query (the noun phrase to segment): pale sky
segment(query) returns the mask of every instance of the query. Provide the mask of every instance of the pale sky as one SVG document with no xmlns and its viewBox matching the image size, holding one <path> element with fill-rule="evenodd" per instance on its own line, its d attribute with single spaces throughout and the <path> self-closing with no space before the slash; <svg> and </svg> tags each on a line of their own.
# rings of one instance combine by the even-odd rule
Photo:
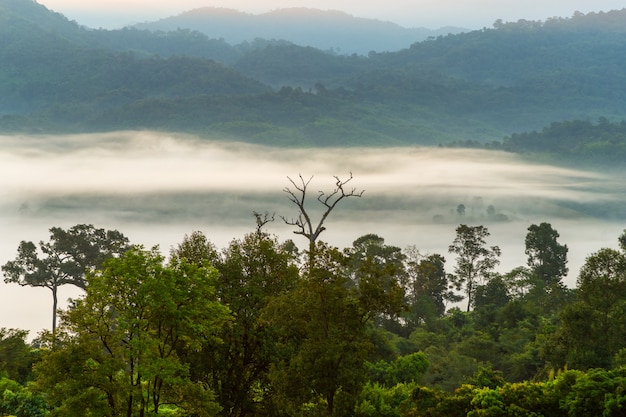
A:
<svg viewBox="0 0 626 417">
<path fill-rule="evenodd" d="M 391 21 L 406 27 L 425 27 L 434 29 L 444 26 L 457 26 L 473 29 L 491 27 L 495 20 L 516 21 L 520 19 L 541 20 L 554 16 L 569 17 L 576 11 L 584 13 L 622 9 L 626 6 L 623 0 L 443 0 L 388 0 L 384 2 L 365 2 L 361 0 L 214 0 L 179 0 L 175 1 L 133 0 L 36 0 L 41 4 L 83 25 L 96 28 L 100 27 L 109 29 L 122 27 L 129 24 L 154 20 L 175 15 L 195 8 L 211 6 L 229 8 L 255 14 L 282 8 L 297 7 L 305 7 L 326 10 L 340 10 L 355 16 Z"/>
</svg>

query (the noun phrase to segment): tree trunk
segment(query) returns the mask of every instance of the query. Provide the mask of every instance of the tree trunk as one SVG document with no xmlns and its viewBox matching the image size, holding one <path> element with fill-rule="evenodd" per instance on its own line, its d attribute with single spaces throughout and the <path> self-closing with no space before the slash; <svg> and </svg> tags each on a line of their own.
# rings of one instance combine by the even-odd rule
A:
<svg viewBox="0 0 626 417">
<path fill-rule="evenodd" d="M 53 300 L 52 324 L 52 329 L 53 341 L 54 341 L 56 337 L 57 317 L 57 303 L 58 305 L 57 289 L 58 289 L 56 285 L 55 285 L 50 289 L 52 290 Z"/>
<path fill-rule="evenodd" d="M 334 412 L 334 402 L 335 392 L 334 392 L 327 394 L 327 412 L 328 416 L 332 416 Z"/>
</svg>

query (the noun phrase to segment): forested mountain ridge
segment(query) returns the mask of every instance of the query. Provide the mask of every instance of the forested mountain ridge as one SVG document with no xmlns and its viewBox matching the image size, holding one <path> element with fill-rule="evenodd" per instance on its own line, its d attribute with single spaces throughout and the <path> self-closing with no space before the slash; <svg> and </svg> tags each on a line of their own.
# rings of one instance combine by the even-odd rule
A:
<svg viewBox="0 0 626 417">
<path fill-rule="evenodd" d="M 238 44 L 258 38 L 287 40 L 295 44 L 343 54 L 366 54 L 372 51 L 397 51 L 414 42 L 425 40 L 429 37 L 462 32 L 468 30 L 455 27 L 446 27 L 438 29 L 414 28 L 406 28 L 390 22 L 355 17 L 343 12 L 332 10 L 324 11 L 316 9 L 294 7 L 276 10 L 256 15 L 241 12 L 231 9 L 212 7 L 205 7 L 192 10 L 156 21 L 134 24 L 135 28 L 162 31 L 170 31 L 182 28 L 201 32 L 212 38 L 221 38 L 232 44 Z"/>
<path fill-rule="evenodd" d="M 242 76 L 234 70 L 215 62 L 190 55 L 162 58 L 145 51 L 120 51 L 104 46 L 108 32 L 88 30 L 28 0 L 3 0 L 0 4 L 0 18 L 4 23 L 0 28 L 0 35 L 4 40 L 0 52 L 0 113 L 5 115 L 3 126 L 30 124 L 29 120 L 21 122 L 21 116 L 35 113 L 45 120 L 43 129 L 57 125 L 72 129 L 73 119 L 87 121 L 101 110 L 131 103 L 150 97 L 163 97 L 178 98 L 202 94 L 219 95 L 242 94 L 256 94 L 269 90 L 259 82 Z M 140 38 L 141 32 L 126 37 L 122 34 L 119 44 L 126 40 Z M 153 45 L 166 38 L 150 35 Z M 110 43 L 116 38 L 112 31 Z"/>
<path fill-rule="evenodd" d="M 235 46 L 194 31 L 153 32 L 131 28 L 111 31 L 85 28 L 30 0 L 0 0 L 0 36 L 9 41 L 0 44 L 0 131 L 73 132 L 127 129 L 153 129 L 187 132 L 221 138 L 287 146 L 444 144 L 470 141 L 489 143 L 522 131 L 536 131 L 555 122 L 571 120 L 595 121 L 602 117 L 611 122 L 621 122 L 626 106 L 626 38 L 626 10 L 550 19 L 544 22 L 495 23 L 494 28 L 454 35 L 440 36 L 410 45 L 398 52 L 372 53 L 367 56 L 330 53 L 280 40 L 260 40 Z"/>
</svg>

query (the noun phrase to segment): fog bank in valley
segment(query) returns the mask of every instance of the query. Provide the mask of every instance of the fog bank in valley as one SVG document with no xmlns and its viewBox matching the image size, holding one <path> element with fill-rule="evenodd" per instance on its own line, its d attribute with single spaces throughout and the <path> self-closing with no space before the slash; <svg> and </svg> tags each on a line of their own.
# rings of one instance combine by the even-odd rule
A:
<svg viewBox="0 0 626 417">
<path fill-rule="evenodd" d="M 50 226 L 70 227 L 81 222 L 122 231 L 136 244 L 159 245 L 164 253 L 194 230 L 202 230 L 219 248 L 255 229 L 252 211 L 276 213 L 276 221 L 268 225 L 268 231 L 305 247 L 300 236 L 296 236 L 277 218 L 298 216 L 282 189 L 291 185 L 287 176 L 299 182 L 299 173 L 309 182 L 310 209 L 314 210 L 318 190 L 333 191 L 334 176 L 345 179 L 354 174 L 349 186 L 365 191 L 363 198 L 346 199 L 329 218 L 322 239 L 343 248 L 361 235 L 372 232 L 383 237 L 387 243 L 401 247 L 414 245 L 423 252 L 437 252 L 446 256 L 449 271 L 455 260 L 446 252 L 459 223 L 486 225 L 491 233 L 489 244 L 499 245 L 503 251 L 501 272 L 525 264 L 524 239 L 528 225 L 548 221 L 561 233 L 560 241 L 569 246 L 570 272 L 567 283 L 574 286 L 577 271 L 586 256 L 602 247 L 615 247 L 624 221 L 618 209 L 624 201 L 623 179 L 602 174 L 528 163 L 510 153 L 434 148 L 383 148 L 280 149 L 148 132 L 119 132 L 106 134 L 63 136 L 0 136 L 0 222 L 3 232 L 0 241 L 0 264 L 14 258 L 20 240 L 47 240 Z M 48 291 L 0 283 L 0 327 L 17 327 L 37 330 L 49 327 L 51 298 Z M 76 289 L 63 288 L 61 298 L 79 295 Z M 615 209 L 612 221 L 598 219 L 596 213 L 609 214 Z"/>
</svg>

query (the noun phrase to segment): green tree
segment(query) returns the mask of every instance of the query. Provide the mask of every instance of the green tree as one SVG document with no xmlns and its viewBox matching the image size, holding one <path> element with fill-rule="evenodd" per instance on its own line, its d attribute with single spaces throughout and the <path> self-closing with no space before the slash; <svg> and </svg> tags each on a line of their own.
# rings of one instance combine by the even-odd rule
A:
<svg viewBox="0 0 626 417">
<path fill-rule="evenodd" d="M 510 300 L 508 288 L 503 278 L 499 274 L 495 274 L 486 284 L 477 286 L 475 291 L 474 306 L 474 311 L 473 318 L 476 325 L 483 329 L 488 329 L 494 325 L 502 308 L 508 304 Z M 492 327 L 490 332 L 494 338 L 497 338 L 498 329 Z"/>
<path fill-rule="evenodd" d="M 611 249 L 605 248 L 589 256 L 581 268 L 577 281 L 577 290 L 578 299 L 598 311 L 606 318 L 608 325 L 610 313 L 616 313 L 615 309 L 621 309 L 623 303 L 626 298 L 626 253 Z"/>
<path fill-rule="evenodd" d="M 558 338 L 565 351 L 565 362 L 570 368 L 586 369 L 592 367 L 610 367 L 615 356 L 623 346 L 626 335 L 626 328 L 624 324 L 626 317 L 626 255 L 622 252 L 612 249 L 604 248 L 588 257 L 581 268 L 577 283 L 578 301 L 566 307 L 561 315 L 562 325 L 558 333 Z"/>
<path fill-rule="evenodd" d="M 50 229 L 50 242 L 39 241 L 39 251 L 32 241 L 22 241 L 18 247 L 18 253 L 16 259 L 6 263 L 2 268 L 7 283 L 17 283 L 23 286 L 44 287 L 51 291 L 53 299 L 52 329 L 55 333 L 58 301 L 57 293 L 60 286 L 69 284 L 85 289 L 86 285 L 85 277 L 88 272 L 98 269 L 106 258 L 122 254 L 128 247 L 128 239 L 122 234 L 115 230 L 96 229 L 93 225 L 78 224 L 67 230 L 56 227 Z"/>
<path fill-rule="evenodd" d="M 369 382 L 379 384 L 388 387 L 392 387 L 400 383 L 418 382 L 430 364 L 423 352 L 415 352 L 413 353 L 397 357 L 394 361 L 390 362 L 382 360 L 368 364 Z"/>
<path fill-rule="evenodd" d="M 432 254 L 425 257 L 416 262 L 414 261 L 410 263 L 411 282 L 410 287 L 414 302 L 419 298 L 427 297 L 431 300 L 435 308 L 436 313 L 439 317 L 445 312 L 445 307 L 447 302 L 455 299 L 451 293 L 448 281 L 448 276 L 445 271 L 445 258 L 438 254 Z"/>
<path fill-rule="evenodd" d="M 4 375 L 11 379 L 23 384 L 27 382 L 31 376 L 31 368 L 37 357 L 36 351 L 27 344 L 26 339 L 28 331 L 24 330 L 0 328 L 0 375 Z"/>
<path fill-rule="evenodd" d="M 24 386 L 13 380 L 5 377 L 0 377 L 0 415 L 5 416 L 28 417 L 46 417 L 48 414 L 48 408 L 44 395 L 32 393 L 28 386 Z"/>
<path fill-rule="evenodd" d="M 391 294 L 394 293 L 399 303 L 406 286 L 405 256 L 400 248 L 386 244 L 383 238 L 374 234 L 365 234 L 354 241 L 352 247 L 344 250 L 348 265 L 347 272 L 353 285 L 364 291 L 366 286 L 384 290 L 387 294 L 380 294 L 383 300 Z M 396 315 L 381 311 L 376 320 L 392 331 L 397 331 L 401 326 Z M 370 281 L 370 283 L 360 282 L 363 280 Z"/>
<path fill-rule="evenodd" d="M 385 244 L 385 239 L 375 234 L 366 234 L 356 239 L 353 243 L 351 248 L 345 249 L 349 259 L 350 270 L 354 272 L 361 268 L 365 262 L 375 262 L 379 264 L 383 267 L 393 271 L 399 278 L 402 283 L 404 280 L 404 264 L 405 256 L 400 248 Z"/>
<path fill-rule="evenodd" d="M 203 416 L 215 415 L 219 408 L 213 400 L 212 394 L 204 385 L 191 381 L 187 364 L 180 360 L 179 351 L 202 349 L 203 341 L 216 338 L 217 331 L 228 318 L 228 309 L 217 301 L 214 288 L 217 274 L 214 269 L 202 268 L 182 260 L 174 260 L 170 265 L 164 265 L 162 256 L 154 249 L 149 251 L 135 246 L 119 258 L 112 258 L 104 262 L 103 269 L 89 275 L 86 295 L 76 301 L 73 308 L 62 313 L 62 320 L 55 347 L 44 355 L 42 363 L 37 366 L 38 386 L 47 393 L 49 401 L 54 408 L 52 415 L 67 416 L 134 416 L 155 415 L 167 408 L 178 408 L 188 414 Z"/>
<path fill-rule="evenodd" d="M 491 306 L 492 307 L 499 308 L 505 306 L 510 300 L 508 287 L 502 277 L 496 275 L 485 284 L 477 287 L 475 294 L 475 308 Z"/>
<path fill-rule="evenodd" d="M 626 252 L 626 230 L 624 230 L 620 236 L 618 238 L 618 243 L 620 248 L 622 252 Z"/>
<path fill-rule="evenodd" d="M 525 238 L 525 252 L 528 257 L 527 264 L 536 279 L 536 286 L 539 292 L 550 292 L 563 288 L 562 278 L 568 273 L 567 262 L 567 256 L 568 250 L 567 245 L 563 245 L 558 242 L 559 233 L 552 228 L 551 224 L 543 222 L 539 225 L 531 225 Z"/>
<path fill-rule="evenodd" d="M 326 415 L 333 415 L 347 406 L 352 410 L 365 378 L 365 363 L 374 348 L 367 331 L 369 325 L 378 314 L 396 314 L 402 306 L 402 292 L 398 290 L 399 284 L 380 279 L 378 265 L 369 265 L 359 272 L 358 287 L 351 284 L 350 276 L 346 272 L 347 257 L 340 250 L 318 242 L 311 267 L 295 290 L 274 300 L 268 308 L 268 317 L 280 330 L 281 342 L 290 354 L 273 368 L 272 381 L 279 394 L 282 409 L 290 409 L 295 413 L 300 411 L 303 404 L 311 402 L 323 408 Z"/>
<path fill-rule="evenodd" d="M 491 365 L 482 366 L 481 364 L 476 372 L 476 373 L 467 379 L 467 383 L 474 386 L 482 388 L 486 387 L 492 389 L 504 385 L 505 381 L 502 375 L 502 372 L 493 369 Z"/>
<path fill-rule="evenodd" d="M 222 408 L 220 415 L 229 416 L 242 416 L 260 413 L 267 405 L 269 392 L 268 372 L 272 363 L 277 360 L 276 332 L 267 321 L 261 319 L 262 312 L 272 297 L 276 297 L 293 289 L 299 279 L 299 271 L 296 265 L 290 242 L 280 245 L 276 239 L 259 230 L 241 239 L 232 240 L 227 248 L 219 255 L 212 250 L 213 246 L 200 232 L 196 232 L 173 251 L 173 256 L 185 258 L 201 265 L 211 262 L 219 272 L 216 284 L 216 295 L 221 302 L 229 306 L 233 319 L 218 331 L 220 343 L 211 343 L 198 353 L 191 355 L 191 375 L 196 380 L 204 382 L 213 389 Z M 193 247 L 198 249 L 190 256 L 189 246 L 194 242 Z"/>
<path fill-rule="evenodd" d="M 453 242 L 449 247 L 449 252 L 457 255 L 454 270 L 454 278 L 459 286 L 464 286 L 465 291 L 468 300 L 467 311 L 473 306 L 474 302 L 476 286 L 482 283 L 488 279 L 490 274 L 498 263 L 501 252 L 498 246 L 486 247 L 486 239 L 490 234 L 485 226 L 469 226 L 462 224 L 456 228 L 456 236 Z"/>
<path fill-rule="evenodd" d="M 214 267 L 220 260 L 220 255 L 215 245 L 207 238 L 205 234 L 199 231 L 195 231 L 190 235 L 185 235 L 182 242 L 174 249 L 170 251 L 171 258 L 180 260 L 184 259 L 201 267 Z"/>
<path fill-rule="evenodd" d="M 624 399 L 623 391 L 626 386 L 626 368 L 621 368 L 616 370 L 592 369 L 583 374 L 578 374 L 575 382 L 562 400 L 562 408 L 566 411 L 568 416 L 575 417 L 597 416 L 610 417 L 614 417 L 623 416 L 626 406 Z"/>
<path fill-rule="evenodd" d="M 525 297 L 534 286 L 534 281 L 532 272 L 527 268 L 523 266 L 519 266 L 504 274 L 501 277 L 504 281 L 507 287 L 510 297 L 514 299 L 521 299 Z"/>
<path fill-rule="evenodd" d="M 384 387 L 374 383 L 368 382 L 360 393 L 358 402 L 353 415 L 357 417 L 400 417 L 404 415 L 405 404 L 408 404 L 412 391 L 415 387 L 415 384 L 398 384 L 391 387 Z"/>
<path fill-rule="evenodd" d="M 447 303 L 460 301 L 461 297 L 455 293 L 456 289 L 445 269 L 445 258 L 439 254 L 423 255 L 414 247 L 409 247 L 404 252 L 406 256 L 407 286 L 407 300 L 409 311 L 406 317 L 410 332 L 422 323 L 431 324 L 437 317 L 441 317 L 445 312 Z"/>
</svg>

